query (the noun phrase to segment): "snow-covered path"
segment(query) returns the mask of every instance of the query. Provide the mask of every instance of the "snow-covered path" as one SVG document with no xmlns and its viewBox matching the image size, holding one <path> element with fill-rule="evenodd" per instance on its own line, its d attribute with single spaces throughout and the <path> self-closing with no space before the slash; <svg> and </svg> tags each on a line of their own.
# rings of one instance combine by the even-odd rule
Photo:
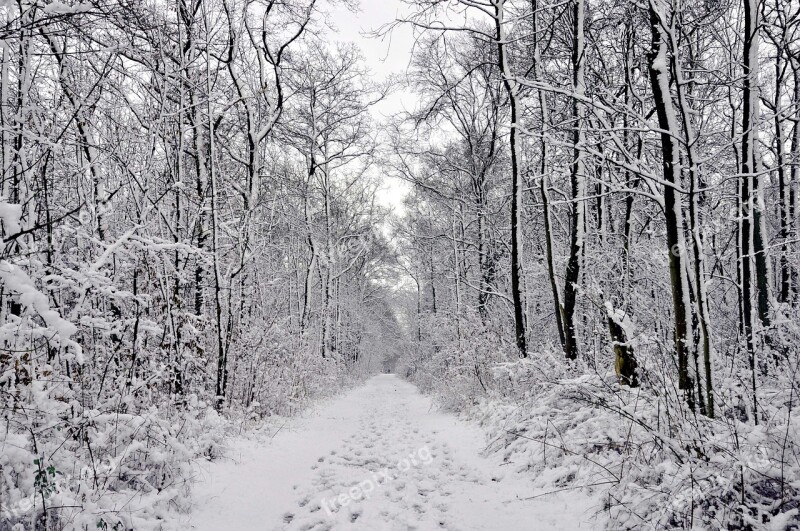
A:
<svg viewBox="0 0 800 531">
<path fill-rule="evenodd" d="M 434 411 L 428 398 L 422 396 L 414 386 L 392 375 L 379 375 L 339 399 L 331 401 L 264 441 L 236 439 L 226 459 L 202 466 L 201 482 L 195 489 L 195 508 L 186 527 L 203 531 L 366 529 L 370 530 L 443 529 L 454 530 L 481 529 L 524 530 L 560 529 L 569 530 L 592 528 L 591 502 L 578 492 L 555 494 L 524 500 L 536 494 L 524 478 L 480 454 L 485 445 L 482 431 L 449 415 Z"/>
</svg>

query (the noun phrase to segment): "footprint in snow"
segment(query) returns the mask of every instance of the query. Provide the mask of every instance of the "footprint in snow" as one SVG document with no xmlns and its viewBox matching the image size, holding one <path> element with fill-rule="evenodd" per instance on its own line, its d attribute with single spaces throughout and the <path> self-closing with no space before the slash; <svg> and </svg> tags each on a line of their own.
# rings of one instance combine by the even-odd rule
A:
<svg viewBox="0 0 800 531">
<path fill-rule="evenodd" d="M 305 524 L 301 527 L 301 531 L 328 531 L 332 529 L 333 525 L 325 520 L 320 519 L 314 522 Z"/>
</svg>

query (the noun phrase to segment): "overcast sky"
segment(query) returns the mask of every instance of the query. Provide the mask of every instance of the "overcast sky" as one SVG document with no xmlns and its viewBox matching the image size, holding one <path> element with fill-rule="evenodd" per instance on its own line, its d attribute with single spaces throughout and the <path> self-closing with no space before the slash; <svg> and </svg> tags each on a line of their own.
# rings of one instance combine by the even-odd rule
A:
<svg viewBox="0 0 800 531">
<path fill-rule="evenodd" d="M 391 34 L 381 39 L 368 35 L 386 24 L 393 22 L 404 7 L 400 0 L 362 0 L 358 10 L 354 12 L 342 6 L 327 6 L 331 14 L 330 23 L 338 30 L 331 36 L 334 40 L 353 42 L 359 46 L 369 68 L 377 80 L 382 80 L 392 74 L 404 75 L 410 59 L 413 45 L 413 37 L 411 27 L 405 26 L 394 29 Z M 397 91 L 375 107 L 373 114 L 377 120 L 405 109 L 411 110 L 414 106 L 414 96 L 404 91 Z M 407 183 L 396 179 L 384 178 L 384 183 L 379 198 L 384 205 L 394 208 L 398 214 L 402 214 L 402 201 L 409 188 Z"/>
</svg>

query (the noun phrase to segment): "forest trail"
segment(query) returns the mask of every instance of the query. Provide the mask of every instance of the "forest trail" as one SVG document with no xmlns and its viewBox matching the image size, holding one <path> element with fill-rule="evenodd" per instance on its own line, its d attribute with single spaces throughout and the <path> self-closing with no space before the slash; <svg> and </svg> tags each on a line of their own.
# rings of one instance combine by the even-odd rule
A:
<svg viewBox="0 0 800 531">
<path fill-rule="evenodd" d="M 444 529 L 448 530 L 501 529 L 506 530 L 591 529 L 594 511 L 592 501 L 575 490 L 524 500 L 538 494 L 523 476 L 480 454 L 486 445 L 481 430 L 433 408 L 431 402 L 412 385 L 393 375 L 378 375 L 342 397 L 328 402 L 262 441 L 234 439 L 227 457 L 201 466 L 200 482 L 194 489 L 195 508 L 186 527 L 200 531 L 295 530 L 361 529 L 370 530 Z"/>
</svg>

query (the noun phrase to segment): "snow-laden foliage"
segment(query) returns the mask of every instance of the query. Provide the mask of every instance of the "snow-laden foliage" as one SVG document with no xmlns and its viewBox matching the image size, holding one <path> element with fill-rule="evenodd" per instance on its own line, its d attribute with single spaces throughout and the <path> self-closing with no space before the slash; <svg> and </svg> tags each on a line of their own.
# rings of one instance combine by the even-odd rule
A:
<svg viewBox="0 0 800 531">
<path fill-rule="evenodd" d="M 3 529 L 143 529 L 176 526 L 176 513 L 189 509 L 189 493 L 194 474 L 193 459 L 215 459 L 226 434 L 240 431 L 240 425 L 274 414 L 291 414 L 302 408 L 309 400 L 345 383 L 342 366 L 322 359 L 314 347 L 302 344 L 282 329 L 257 335 L 262 344 L 234 361 L 231 373 L 232 404 L 223 417 L 219 415 L 202 379 L 208 373 L 200 367 L 185 373 L 182 393 L 169 392 L 174 382 L 173 372 L 153 354 L 165 352 L 146 344 L 154 339 L 148 335 L 140 339 L 143 345 L 137 356 L 105 357 L 95 352 L 82 351 L 80 345 L 94 344 L 81 335 L 93 331 L 89 325 L 73 326 L 47 305 L 47 297 L 35 285 L 43 285 L 24 275 L 18 267 L 3 264 L 10 268 L 4 287 L 7 292 L 21 292 L 19 315 L 3 327 L 3 340 L 9 353 L 3 357 L 2 408 L 4 430 L 0 434 L 0 492 Z M 149 323 L 150 334 L 163 334 L 163 327 Z M 192 363 L 204 363 L 200 355 Z M 100 319 L 88 321 L 96 326 Z"/>
<path fill-rule="evenodd" d="M 28 399 L 27 414 L 7 415 L 8 430 L 2 440 L 3 529 L 53 528 L 58 529 L 137 529 L 158 527 L 159 522 L 168 525 L 173 521 L 175 509 L 188 509 L 187 496 L 193 474 L 191 460 L 203 456 L 214 457 L 225 433 L 227 422 L 220 418 L 211 405 L 200 401 L 192 394 L 180 413 L 155 406 L 143 407 L 132 395 L 112 397 L 75 417 L 70 413 L 76 402 L 65 381 L 57 385 L 37 386 L 30 390 L 35 397 L 18 396 L 20 400 Z M 53 390 L 66 390 L 53 399 Z"/>
</svg>

